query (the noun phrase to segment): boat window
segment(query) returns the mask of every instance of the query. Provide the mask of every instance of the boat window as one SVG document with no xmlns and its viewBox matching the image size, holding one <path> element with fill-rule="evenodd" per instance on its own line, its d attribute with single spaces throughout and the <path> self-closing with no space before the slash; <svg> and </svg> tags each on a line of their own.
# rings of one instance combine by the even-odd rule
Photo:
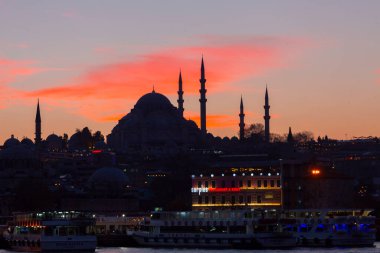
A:
<svg viewBox="0 0 380 253">
<path fill-rule="evenodd" d="M 263 183 L 264 187 L 267 187 L 267 180 L 264 180 Z"/>
<path fill-rule="evenodd" d="M 216 197 L 214 196 L 212 196 L 212 204 L 215 204 L 216 202 Z"/>
<path fill-rule="evenodd" d="M 202 196 L 198 196 L 198 204 L 202 204 Z"/>
<path fill-rule="evenodd" d="M 205 181 L 205 188 L 208 188 L 209 186 L 209 182 L 207 181 Z"/>
<path fill-rule="evenodd" d="M 221 185 L 222 188 L 225 188 L 226 185 L 225 180 L 222 180 Z"/>
<path fill-rule="evenodd" d="M 231 203 L 234 204 L 235 204 L 235 196 L 231 196 Z"/>
<path fill-rule="evenodd" d="M 211 182 L 212 188 L 216 188 L 216 182 L 214 181 Z"/>
<path fill-rule="evenodd" d="M 251 187 L 251 180 L 247 180 L 247 187 Z"/>
<path fill-rule="evenodd" d="M 270 186 L 273 187 L 275 186 L 274 180 L 270 180 Z"/>
<path fill-rule="evenodd" d="M 225 204 L 226 200 L 225 201 L 225 196 L 222 196 L 221 199 L 221 204 Z"/>
<path fill-rule="evenodd" d="M 281 185 L 280 180 L 277 180 L 277 187 L 281 187 Z"/>
<path fill-rule="evenodd" d="M 209 197 L 207 196 L 205 196 L 205 204 L 208 204 L 209 202 Z"/>
<path fill-rule="evenodd" d="M 247 196 L 247 203 L 251 203 L 251 196 L 249 196 L 251 195 Z"/>
<path fill-rule="evenodd" d="M 261 180 L 258 180 L 257 183 L 257 187 L 260 188 L 261 186 Z"/>
<path fill-rule="evenodd" d="M 243 181 L 241 180 L 239 180 L 239 187 L 243 187 Z"/>
<path fill-rule="evenodd" d="M 239 198 L 239 203 L 243 203 L 244 201 L 244 199 L 242 195 L 240 195 Z"/>
<path fill-rule="evenodd" d="M 261 195 L 258 195 L 257 198 L 257 203 L 261 203 L 262 199 L 261 200 Z"/>
<path fill-rule="evenodd" d="M 231 181 L 231 188 L 234 188 L 235 186 L 235 181 L 233 181 L 235 180 Z"/>
<path fill-rule="evenodd" d="M 198 188 L 201 188 L 202 186 L 202 182 L 200 181 L 198 181 Z"/>
</svg>

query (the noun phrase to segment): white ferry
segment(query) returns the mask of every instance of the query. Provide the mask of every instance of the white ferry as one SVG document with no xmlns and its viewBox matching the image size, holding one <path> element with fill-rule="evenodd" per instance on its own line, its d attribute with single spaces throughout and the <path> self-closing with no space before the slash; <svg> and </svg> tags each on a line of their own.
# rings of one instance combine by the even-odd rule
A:
<svg viewBox="0 0 380 253">
<path fill-rule="evenodd" d="M 282 227 L 279 223 L 275 213 L 269 211 L 233 210 L 221 210 L 217 211 L 162 212 L 155 212 L 151 214 L 151 217 L 146 219 L 142 222 L 139 230 L 132 233 L 132 236 L 140 246 L 163 247 L 188 247 L 211 248 L 287 248 L 296 246 L 296 240 L 292 232 L 282 231 Z"/>
<path fill-rule="evenodd" d="M 29 213 L 18 213 L 14 215 L 14 219 L 12 223 L 4 233 L 4 237 L 7 241 L 11 249 L 16 251 L 33 252 L 94 252 L 96 247 L 96 237 L 93 233 L 93 227 L 95 223 L 95 219 L 90 216 L 79 212 L 72 211 L 68 212 L 51 212 Z"/>
<path fill-rule="evenodd" d="M 370 216 L 371 210 L 295 210 L 283 212 L 281 222 L 284 231 L 293 232 L 297 239 L 297 244 L 301 246 L 313 246 L 318 247 L 325 246 L 329 247 L 334 246 L 345 246 L 352 247 L 373 246 L 376 239 L 375 217 Z"/>
</svg>

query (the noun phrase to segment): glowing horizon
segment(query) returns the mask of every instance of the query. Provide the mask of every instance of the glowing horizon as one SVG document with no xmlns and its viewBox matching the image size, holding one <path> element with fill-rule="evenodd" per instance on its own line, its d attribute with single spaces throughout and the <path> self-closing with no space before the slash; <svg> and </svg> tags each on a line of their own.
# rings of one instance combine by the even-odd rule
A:
<svg viewBox="0 0 380 253">
<path fill-rule="evenodd" d="M 346 1 L 344 5 L 337 2 L 329 2 L 329 11 L 316 4 L 290 0 L 283 4 L 272 1 L 261 3 L 241 0 L 240 4 L 233 4 L 228 1 L 218 1 L 217 9 L 213 0 L 202 3 L 179 3 L 172 1 L 162 4 L 148 2 L 130 3 L 115 2 L 90 4 L 85 1 L 76 3 L 42 1 L 34 4 L 17 1 L 0 1 L 0 29 L 6 32 L 0 43 L 0 145 L 13 134 L 20 140 L 25 136 L 34 139 L 34 121 L 37 99 L 40 98 L 43 139 L 53 132 L 59 135 L 64 133 L 73 134 L 75 129 L 87 126 L 94 131 L 100 130 L 106 137 L 120 118 L 128 113 L 140 97 L 151 91 L 153 84 L 158 92 L 168 97 L 173 105 L 177 107 L 178 73 L 182 70 L 184 97 L 184 117 L 199 122 L 199 85 L 201 55 L 205 58 L 207 99 L 207 129 L 216 136 L 238 136 L 240 95 L 243 95 L 246 126 L 255 123 L 263 123 L 265 85 L 268 84 L 271 120 L 271 133 L 285 134 L 290 126 L 294 132 L 311 131 L 315 137 L 327 135 L 339 139 L 349 139 L 355 136 L 380 136 L 380 125 L 377 117 L 379 105 L 380 83 L 380 35 L 376 34 L 378 1 L 359 4 L 354 1 Z M 227 15 L 234 18 L 226 20 Z"/>
</svg>

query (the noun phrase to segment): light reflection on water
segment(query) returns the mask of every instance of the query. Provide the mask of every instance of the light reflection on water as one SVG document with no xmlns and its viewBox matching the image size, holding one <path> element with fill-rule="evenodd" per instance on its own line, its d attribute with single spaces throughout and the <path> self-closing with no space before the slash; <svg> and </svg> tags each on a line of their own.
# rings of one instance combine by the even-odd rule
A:
<svg viewBox="0 0 380 253">
<path fill-rule="evenodd" d="M 184 253 L 220 253 L 218 252 L 227 253 L 237 253 L 235 252 L 244 253 L 288 253 L 292 252 L 303 253 L 330 253 L 334 252 L 355 253 L 380 253 L 380 242 L 375 243 L 376 247 L 366 248 L 296 248 L 289 250 L 240 250 L 228 249 L 224 250 L 198 249 L 179 249 L 175 248 L 171 249 L 167 248 L 126 248 L 98 248 L 95 253 L 177 253 L 175 252 Z M 10 253 L 11 251 L 4 250 L 0 250 L 0 253 Z"/>
</svg>

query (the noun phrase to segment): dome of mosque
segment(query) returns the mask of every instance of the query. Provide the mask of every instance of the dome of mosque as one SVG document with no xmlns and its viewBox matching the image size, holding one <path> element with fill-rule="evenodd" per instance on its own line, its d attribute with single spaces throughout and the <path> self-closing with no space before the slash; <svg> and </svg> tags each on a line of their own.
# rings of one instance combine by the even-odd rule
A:
<svg viewBox="0 0 380 253">
<path fill-rule="evenodd" d="M 146 94 L 139 99 L 136 104 L 134 108 L 137 110 L 141 110 L 145 112 L 150 112 L 156 110 L 170 110 L 174 108 L 174 107 L 167 98 L 163 95 L 159 93 L 157 93 L 153 91 L 153 92 Z"/>
<path fill-rule="evenodd" d="M 11 138 L 7 139 L 4 143 L 4 148 L 9 148 L 20 144 L 20 141 L 18 139 L 14 138 L 14 135 L 11 135 Z"/>
<path fill-rule="evenodd" d="M 32 140 L 28 138 L 27 139 L 26 137 L 22 139 L 21 144 L 23 144 L 30 147 L 34 146 L 34 144 Z"/>
<path fill-rule="evenodd" d="M 177 108 L 172 105 L 168 98 L 161 94 L 154 91 L 153 92 L 143 95 L 137 102 L 131 112 L 124 116 L 118 123 L 107 137 L 107 142 L 110 147 L 117 151 L 138 150 L 144 150 L 148 152 L 169 153 L 178 152 L 183 148 L 193 146 L 200 141 L 200 132 L 195 123 L 182 117 Z"/>
</svg>

